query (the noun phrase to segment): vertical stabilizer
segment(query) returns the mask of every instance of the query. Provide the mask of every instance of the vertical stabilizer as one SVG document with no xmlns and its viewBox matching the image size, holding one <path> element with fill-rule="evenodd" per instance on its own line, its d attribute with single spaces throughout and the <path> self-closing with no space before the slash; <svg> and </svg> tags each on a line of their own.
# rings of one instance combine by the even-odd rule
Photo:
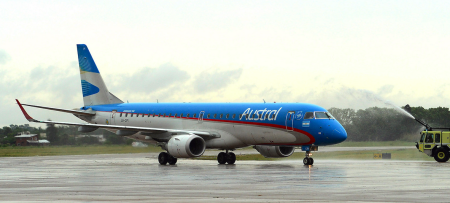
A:
<svg viewBox="0 0 450 203">
<path fill-rule="evenodd" d="M 119 99 L 110 93 L 107 88 L 93 59 L 89 51 L 87 46 L 84 44 L 77 44 L 78 59 L 79 63 L 81 81 L 84 106 L 107 104 L 124 103 Z"/>
</svg>

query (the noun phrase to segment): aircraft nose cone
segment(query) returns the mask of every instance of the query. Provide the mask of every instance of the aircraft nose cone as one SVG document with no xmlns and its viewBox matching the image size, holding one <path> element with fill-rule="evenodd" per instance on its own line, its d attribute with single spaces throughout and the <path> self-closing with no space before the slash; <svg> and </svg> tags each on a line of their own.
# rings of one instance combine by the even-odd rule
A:
<svg viewBox="0 0 450 203">
<path fill-rule="evenodd" d="M 332 134 L 333 136 L 333 140 L 337 143 L 339 143 L 345 141 L 347 138 L 347 134 L 344 128 L 340 125 L 338 127 L 334 129 Z"/>
</svg>

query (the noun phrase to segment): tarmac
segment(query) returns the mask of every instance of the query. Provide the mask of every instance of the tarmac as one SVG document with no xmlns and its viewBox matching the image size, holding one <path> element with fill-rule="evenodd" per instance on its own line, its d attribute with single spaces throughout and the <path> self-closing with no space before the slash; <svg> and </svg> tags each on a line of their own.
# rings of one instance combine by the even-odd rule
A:
<svg viewBox="0 0 450 203">
<path fill-rule="evenodd" d="M 122 154 L 92 155 L 16 157 L 0 158 L 1 173 L 0 178 L 0 201 L 22 202 L 27 201 L 90 202 L 110 201 L 121 202 L 303 202 L 347 202 L 351 201 L 372 202 L 448 202 L 450 189 L 450 163 L 437 163 L 431 157 L 429 161 L 361 160 L 325 160 L 315 159 L 314 166 L 304 166 L 301 160 L 261 161 L 237 161 L 235 165 L 218 165 L 217 161 L 205 160 L 180 159 L 175 166 L 160 166 L 157 161 L 157 153 L 146 153 L 142 154 Z"/>
</svg>

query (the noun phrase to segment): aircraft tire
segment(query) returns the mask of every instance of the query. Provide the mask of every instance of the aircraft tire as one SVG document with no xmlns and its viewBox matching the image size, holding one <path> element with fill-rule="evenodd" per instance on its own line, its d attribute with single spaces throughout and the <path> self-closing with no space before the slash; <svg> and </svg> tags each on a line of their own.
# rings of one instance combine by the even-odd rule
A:
<svg viewBox="0 0 450 203">
<path fill-rule="evenodd" d="M 230 152 L 226 155 L 228 155 L 227 158 L 226 162 L 229 164 L 234 164 L 236 160 L 236 155 L 232 152 Z"/>
<path fill-rule="evenodd" d="M 306 156 L 303 160 L 304 165 L 313 165 L 314 161 L 313 158 L 307 157 Z"/>
<path fill-rule="evenodd" d="M 309 165 L 309 161 L 308 157 L 305 157 L 303 160 L 304 165 Z"/>
<path fill-rule="evenodd" d="M 222 152 L 220 152 L 217 157 L 217 160 L 219 164 L 225 164 L 227 162 L 227 158 L 226 153 Z"/>
<path fill-rule="evenodd" d="M 166 165 L 168 163 L 169 155 L 165 152 L 161 152 L 158 157 L 158 160 L 161 165 Z"/>
<path fill-rule="evenodd" d="M 447 162 L 449 159 L 450 158 L 448 150 L 447 150 L 443 148 L 438 148 L 435 153 L 434 158 L 437 162 Z"/>
<path fill-rule="evenodd" d="M 177 162 L 177 158 L 174 157 L 170 155 L 168 155 L 168 161 L 169 165 L 175 165 Z"/>
</svg>

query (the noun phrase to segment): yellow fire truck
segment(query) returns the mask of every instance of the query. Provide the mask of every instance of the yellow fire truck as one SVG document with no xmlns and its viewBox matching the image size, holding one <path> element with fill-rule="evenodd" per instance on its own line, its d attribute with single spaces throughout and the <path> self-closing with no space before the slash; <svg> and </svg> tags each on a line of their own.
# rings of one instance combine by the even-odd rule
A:
<svg viewBox="0 0 450 203">
<path fill-rule="evenodd" d="M 446 162 L 450 159 L 449 153 L 450 147 L 450 128 L 433 128 L 421 120 L 415 119 L 420 123 L 426 127 L 426 130 L 421 132 L 421 134 L 419 142 L 416 142 L 416 146 L 419 151 L 424 153 L 433 158 L 438 162 Z"/>
</svg>

